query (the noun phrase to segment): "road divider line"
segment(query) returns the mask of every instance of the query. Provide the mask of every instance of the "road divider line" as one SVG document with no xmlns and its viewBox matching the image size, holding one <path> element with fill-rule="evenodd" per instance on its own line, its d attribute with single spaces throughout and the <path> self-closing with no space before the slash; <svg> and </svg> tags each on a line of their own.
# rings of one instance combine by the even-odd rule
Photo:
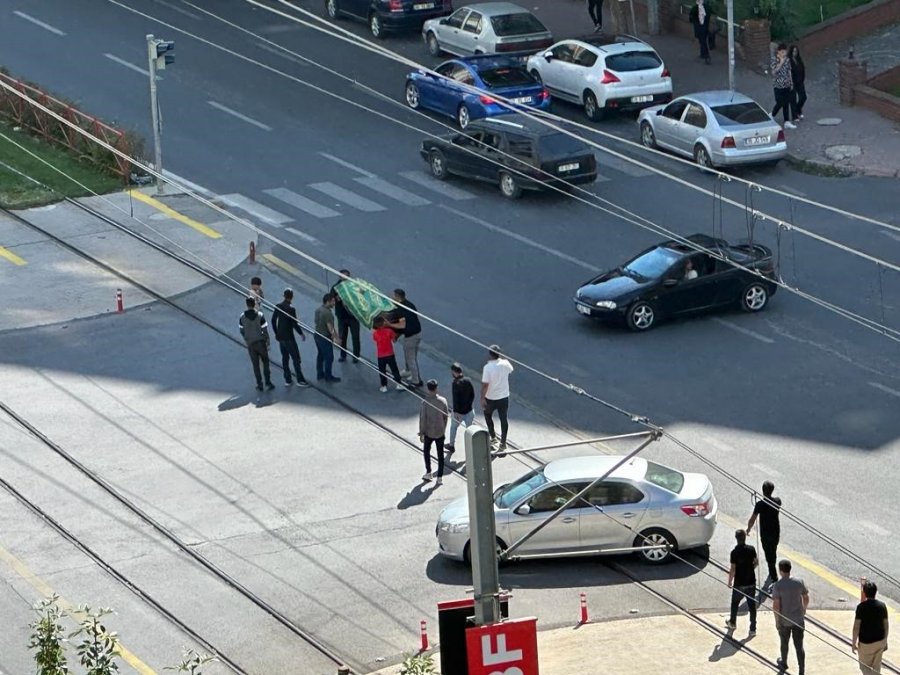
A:
<svg viewBox="0 0 900 675">
<path fill-rule="evenodd" d="M 105 53 L 104 56 L 108 59 L 131 70 L 139 73 L 146 77 L 150 76 L 149 71 L 127 61 L 111 53 Z"/>
<path fill-rule="evenodd" d="M 715 316 L 712 320 L 717 323 L 752 338 L 767 344 L 774 344 L 774 339 L 765 336 L 752 330 L 743 327 L 733 322 Z"/>
<path fill-rule="evenodd" d="M 439 207 L 471 222 L 473 222 L 493 232 L 503 235 L 549 254 L 588 270 L 594 272 L 598 269 L 596 265 L 586 262 L 524 236 L 493 224 L 471 215 L 440 203 Z"/>
<path fill-rule="evenodd" d="M 212 107 L 256 127 L 266 131 L 272 131 L 273 128 L 253 118 L 243 114 L 233 109 L 223 105 L 215 101 L 209 100 L 206 102 Z"/>
<path fill-rule="evenodd" d="M 321 292 L 327 291 L 328 287 L 323 283 L 304 273 L 294 266 L 275 255 L 270 253 L 264 253 L 262 258 L 280 269 L 300 279 L 313 288 Z"/>
<path fill-rule="evenodd" d="M 0 257 L 4 258 L 13 264 L 19 266 L 23 266 L 27 264 L 25 260 L 8 249 L 4 247 L 0 246 Z"/>
<path fill-rule="evenodd" d="M 863 527 L 871 531 L 880 536 L 885 537 L 890 536 L 890 531 L 870 521 L 864 520 L 859 520 L 858 523 Z"/>
<path fill-rule="evenodd" d="M 296 57 L 266 43 L 258 42 L 260 43 L 256 43 L 257 48 L 265 51 L 301 66 L 308 67 L 309 63 L 301 58 Z"/>
<path fill-rule="evenodd" d="M 900 241 L 900 235 L 891 231 L 885 230 L 881 229 L 883 230 L 879 230 L 882 234 L 896 241 Z"/>
<path fill-rule="evenodd" d="M 898 397 L 900 397 L 900 390 L 896 390 L 892 388 L 886 386 L 879 383 L 870 381 L 869 383 L 872 387 L 876 388 L 885 393 Z"/>
<path fill-rule="evenodd" d="M 33 24 L 59 36 L 64 36 L 67 34 L 61 30 L 56 28 L 53 26 L 27 14 L 23 12 L 16 10 L 13 14 Z"/>
<path fill-rule="evenodd" d="M 370 178 L 375 178 L 376 175 L 358 166 L 347 161 L 325 152 L 319 152 L 318 154 L 346 168 L 348 168 Z"/>
<path fill-rule="evenodd" d="M 702 435 L 701 439 L 708 444 L 721 451 L 729 453 L 737 451 L 735 447 L 723 441 L 711 436 Z"/>
<path fill-rule="evenodd" d="M 56 594 L 58 598 L 57 604 L 68 613 L 76 617 L 80 614 L 72 604 L 57 594 L 53 588 L 34 572 L 21 560 L 0 545 L 0 560 L 4 563 L 24 581 L 47 599 Z M 119 656 L 136 671 L 142 675 L 156 675 L 156 672 L 120 642 L 118 646 Z"/>
<path fill-rule="evenodd" d="M 213 239 L 221 238 L 221 233 L 195 220 L 176 211 L 162 202 L 151 197 L 138 190 L 134 189 L 129 191 L 129 194 L 136 199 L 156 209 L 171 218 L 188 226 L 206 236 Z"/>
<path fill-rule="evenodd" d="M 168 8 L 176 12 L 195 20 L 202 21 L 202 17 L 201 17 L 178 6 L 165 0 L 154 0 L 155 2 Z"/>
</svg>

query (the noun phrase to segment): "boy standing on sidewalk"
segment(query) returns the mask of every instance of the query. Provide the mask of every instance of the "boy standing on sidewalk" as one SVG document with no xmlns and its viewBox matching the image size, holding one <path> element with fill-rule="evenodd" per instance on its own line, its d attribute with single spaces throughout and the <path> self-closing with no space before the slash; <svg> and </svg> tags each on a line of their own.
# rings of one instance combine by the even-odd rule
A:
<svg viewBox="0 0 900 675">
<path fill-rule="evenodd" d="M 469 378 L 464 376 L 460 363 L 455 363 L 451 366 L 452 384 L 452 414 L 449 441 L 446 447 L 449 455 L 455 451 L 455 439 L 459 426 L 469 427 L 474 421 L 474 411 L 473 407 L 475 395 L 474 388 Z"/>
<path fill-rule="evenodd" d="M 376 352 L 380 382 L 380 390 L 383 394 L 388 392 L 386 372 L 389 367 L 395 381 L 397 390 L 404 390 L 394 351 L 394 343 L 397 338 L 396 332 L 389 327 L 383 317 L 379 316 L 374 319 L 372 338 L 376 345 Z"/>
<path fill-rule="evenodd" d="M 436 380 L 432 379 L 426 383 L 426 394 L 420 408 L 419 425 L 419 437 L 423 444 L 424 458 L 426 471 L 421 480 L 428 481 L 436 477 L 436 485 L 441 485 L 444 467 L 444 443 L 449 411 L 446 399 L 437 393 L 438 384 Z M 438 467 L 437 474 L 431 473 L 431 461 L 430 450 L 433 443 L 436 447 L 438 459 Z"/>
</svg>

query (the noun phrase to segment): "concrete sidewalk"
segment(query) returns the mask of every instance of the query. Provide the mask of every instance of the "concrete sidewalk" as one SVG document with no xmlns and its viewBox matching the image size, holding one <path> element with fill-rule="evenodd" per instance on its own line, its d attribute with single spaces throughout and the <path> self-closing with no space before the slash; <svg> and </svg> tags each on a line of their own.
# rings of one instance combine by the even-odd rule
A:
<svg viewBox="0 0 900 675">
<path fill-rule="evenodd" d="M 850 173 L 884 176 L 900 176 L 900 126 L 864 108 L 841 106 L 838 100 L 837 62 L 848 54 L 849 44 L 836 44 L 824 53 L 806 58 L 808 101 L 804 109 L 805 118 L 795 130 L 786 130 L 790 157 L 794 162 L 805 162 Z M 719 38 L 709 66 L 698 58 L 697 42 L 673 34 L 651 35 L 638 34 L 656 49 L 672 73 L 675 96 L 698 91 L 728 88 L 727 41 Z M 580 0 L 536 0 L 528 6 L 547 26 L 557 39 L 587 34 L 592 30 L 585 3 Z M 853 41 L 856 58 L 870 60 L 869 74 L 873 75 L 900 62 L 900 27 L 895 25 L 882 28 L 870 35 Z M 738 58 L 735 71 L 736 89 L 753 98 L 765 108 L 770 110 L 774 102 L 771 76 L 753 69 Z M 818 124 L 829 118 L 841 120 L 836 124 Z M 607 8 L 605 25 L 613 26 Z M 639 140 L 636 128 L 633 140 Z"/>
</svg>

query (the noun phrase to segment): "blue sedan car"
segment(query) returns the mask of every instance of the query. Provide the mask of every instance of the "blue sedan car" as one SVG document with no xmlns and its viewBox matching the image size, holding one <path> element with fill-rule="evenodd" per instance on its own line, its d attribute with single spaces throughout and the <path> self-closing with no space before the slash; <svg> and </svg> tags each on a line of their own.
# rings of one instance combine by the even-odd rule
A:
<svg viewBox="0 0 900 675">
<path fill-rule="evenodd" d="M 405 92 L 405 101 L 413 109 L 425 108 L 455 118 L 460 128 L 465 129 L 471 120 L 514 112 L 491 97 L 492 93 L 503 97 L 524 108 L 549 109 L 551 101 L 547 90 L 526 71 L 524 60 L 511 56 L 486 55 L 446 61 L 433 70 L 442 77 L 420 70 L 410 73 L 407 77 Z M 480 94 L 472 91 L 472 87 L 484 91 Z"/>
</svg>

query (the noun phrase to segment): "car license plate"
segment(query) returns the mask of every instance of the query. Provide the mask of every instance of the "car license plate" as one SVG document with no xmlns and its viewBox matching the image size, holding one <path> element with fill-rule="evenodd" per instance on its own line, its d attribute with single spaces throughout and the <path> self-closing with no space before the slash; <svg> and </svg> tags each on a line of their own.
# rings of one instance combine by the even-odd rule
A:
<svg viewBox="0 0 900 675">
<path fill-rule="evenodd" d="M 770 143 L 770 136 L 758 136 L 745 139 L 745 145 L 762 145 Z"/>
<path fill-rule="evenodd" d="M 653 100 L 653 95 L 643 95 L 631 97 L 631 103 L 638 103 L 649 102 Z"/>
<path fill-rule="evenodd" d="M 533 99 L 533 98 L 529 96 L 527 97 L 523 97 L 513 98 L 512 101 L 513 103 L 522 104 L 528 104 L 532 103 Z"/>
<path fill-rule="evenodd" d="M 576 307 L 577 311 L 582 314 L 586 315 L 590 315 L 591 311 L 590 309 L 582 305 L 578 304 Z"/>
<path fill-rule="evenodd" d="M 413 9 L 416 10 L 421 10 L 430 9 L 434 8 L 434 3 L 418 3 L 413 5 Z"/>
<path fill-rule="evenodd" d="M 566 172 L 576 170 L 580 168 L 580 163 L 576 162 L 574 163 L 564 164 L 559 166 L 558 171 L 562 172 Z"/>
</svg>

